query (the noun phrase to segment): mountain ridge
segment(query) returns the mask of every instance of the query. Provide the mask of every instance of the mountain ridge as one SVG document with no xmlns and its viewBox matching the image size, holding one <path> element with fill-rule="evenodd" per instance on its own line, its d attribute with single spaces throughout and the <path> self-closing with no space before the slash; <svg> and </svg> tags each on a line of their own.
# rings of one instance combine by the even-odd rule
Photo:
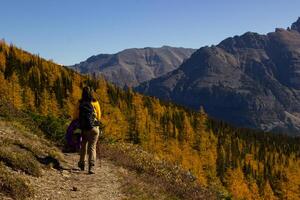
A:
<svg viewBox="0 0 300 200">
<path fill-rule="evenodd" d="M 135 89 L 139 92 L 167 100 L 171 100 L 175 102 L 198 110 L 201 105 L 212 116 L 226 121 L 238 126 L 262 129 L 266 131 L 287 132 L 300 135 L 300 83 L 299 79 L 300 59 L 300 18 L 287 29 L 278 29 L 265 35 L 251 32 L 247 32 L 240 36 L 229 37 L 222 41 L 217 46 L 203 47 L 199 49 L 177 69 L 165 75 L 142 84 Z"/>
<path fill-rule="evenodd" d="M 196 50 L 193 49 L 178 47 L 163 46 L 156 48 L 152 47 L 138 48 L 132 48 L 123 50 L 115 54 L 103 54 L 95 55 L 90 57 L 85 61 L 81 62 L 70 67 L 84 74 L 88 73 L 91 74 L 95 73 L 103 75 L 107 80 L 121 87 L 128 86 L 135 86 L 143 82 L 160 76 L 175 69 Z"/>
</svg>

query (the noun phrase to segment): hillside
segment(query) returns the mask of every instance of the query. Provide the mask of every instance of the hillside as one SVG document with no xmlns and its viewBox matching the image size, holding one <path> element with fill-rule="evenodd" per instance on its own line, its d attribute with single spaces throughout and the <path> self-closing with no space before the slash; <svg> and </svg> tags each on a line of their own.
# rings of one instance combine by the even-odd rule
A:
<svg viewBox="0 0 300 200">
<path fill-rule="evenodd" d="M 283 29 L 279 29 L 266 35 L 262 35 L 252 32 L 248 32 L 240 36 L 229 37 L 216 46 L 207 47 L 203 47 L 198 50 L 177 69 L 163 76 L 145 83 L 138 87 L 137 91 L 181 104 L 197 110 L 201 105 L 209 115 L 226 121 L 241 127 L 248 127 L 267 131 L 282 132 L 293 135 L 300 135 L 300 84 L 299 80 L 300 56 L 300 34 L 299 30 L 300 22 L 300 18 L 287 30 Z"/>
<path fill-rule="evenodd" d="M 106 143 L 99 144 L 99 148 L 98 163 L 95 176 L 90 176 L 85 172 L 81 172 L 77 167 L 78 153 L 62 153 L 49 138 L 44 137 L 45 132 L 41 131 L 38 127 L 38 123 L 31 119 L 29 115 L 15 110 L 11 107 L 9 114 L 6 109 L 1 108 L 0 125 L 0 142 L 1 146 L 0 155 L 0 199 L 7 200 L 15 199 L 20 200 L 30 199 L 34 200 L 49 199 L 76 199 L 81 200 L 104 199 L 118 200 L 119 199 L 168 199 L 172 200 L 179 199 L 179 195 L 184 195 L 191 199 L 194 197 L 200 197 L 214 199 L 214 195 L 208 191 L 203 191 L 198 189 L 198 193 L 191 198 L 186 195 L 190 195 L 192 190 L 181 186 L 187 192 L 183 192 L 178 189 L 168 189 L 169 182 L 157 174 L 152 173 L 152 176 L 159 176 L 149 180 L 148 171 L 136 173 L 133 164 L 140 168 L 144 166 L 133 160 L 128 156 L 124 156 L 114 150 Z M 130 167 L 123 162 L 127 160 L 130 161 Z M 183 181 L 191 187 L 190 181 Z M 116 157 L 122 156 L 122 159 L 118 158 L 116 163 Z M 148 163 L 154 163 L 150 160 L 147 160 Z M 129 148 L 126 153 L 130 153 Z"/>
<path fill-rule="evenodd" d="M 177 68 L 184 60 L 189 58 L 191 54 L 196 50 L 192 49 L 184 48 L 179 48 L 164 46 L 160 48 L 151 48 L 149 47 L 141 49 L 135 48 L 131 49 L 127 49 L 115 54 L 100 54 L 89 58 L 85 61 L 70 67 L 84 74 L 91 74 L 95 73 L 103 75 L 105 79 L 121 87 L 126 85 L 131 87 L 136 86 L 143 82 L 159 77 Z"/>
<path fill-rule="evenodd" d="M 250 129 L 239 129 L 222 122 L 211 119 L 202 109 L 196 112 L 175 104 L 162 101 L 158 99 L 141 95 L 129 89 L 126 91 L 108 83 L 104 80 L 80 75 L 76 72 L 43 59 L 1 41 L 0 46 L 0 94 L 0 108 L 10 108 L 5 112 L 1 111 L 0 115 L 9 116 L 14 109 L 29 115 L 36 125 L 32 125 L 28 127 L 37 127 L 42 131 L 46 138 L 60 145 L 63 141 L 65 129 L 76 103 L 80 97 L 82 86 L 88 85 L 94 89 L 96 97 L 99 101 L 103 112 L 103 122 L 106 126 L 104 137 L 101 141 L 106 145 L 100 145 L 102 155 L 115 165 L 123 167 L 136 174 L 137 179 L 142 179 L 141 183 L 134 181 L 130 183 L 136 186 L 140 185 L 151 200 L 156 198 L 148 194 L 155 193 L 146 189 L 143 182 L 156 186 L 162 194 L 180 199 L 209 199 L 216 197 L 239 199 L 295 199 L 299 197 L 300 175 L 300 153 L 299 138 L 254 131 Z M 126 187 L 127 192 L 140 192 L 132 189 L 140 187 Z"/>
</svg>

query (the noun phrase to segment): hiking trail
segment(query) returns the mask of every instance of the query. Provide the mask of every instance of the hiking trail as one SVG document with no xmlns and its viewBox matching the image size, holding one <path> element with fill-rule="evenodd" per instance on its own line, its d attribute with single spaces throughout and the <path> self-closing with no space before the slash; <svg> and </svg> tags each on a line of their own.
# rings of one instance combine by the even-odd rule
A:
<svg viewBox="0 0 300 200">
<path fill-rule="evenodd" d="M 81 172 L 77 166 L 79 155 L 75 153 L 64 154 L 65 159 L 65 163 L 63 165 L 64 170 L 60 171 L 55 169 L 45 170 L 41 177 L 31 179 L 31 183 L 35 189 L 35 196 L 31 199 L 46 200 L 62 200 L 66 199 L 91 200 L 114 200 L 125 199 L 125 197 L 121 191 L 122 183 L 122 179 L 119 173 L 124 173 L 124 168 L 116 166 L 106 160 L 101 159 L 101 167 L 99 161 L 96 167 L 96 174 L 90 175 L 86 170 Z"/>
</svg>

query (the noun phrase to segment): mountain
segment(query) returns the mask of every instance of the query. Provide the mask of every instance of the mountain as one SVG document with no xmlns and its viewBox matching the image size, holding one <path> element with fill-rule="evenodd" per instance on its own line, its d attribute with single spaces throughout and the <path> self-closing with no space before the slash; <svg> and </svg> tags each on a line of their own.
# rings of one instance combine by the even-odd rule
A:
<svg viewBox="0 0 300 200">
<path fill-rule="evenodd" d="M 142 82 L 147 81 L 165 74 L 175 69 L 180 66 L 185 59 L 189 58 L 191 54 L 196 50 L 192 49 L 184 48 L 179 48 L 164 46 L 160 48 L 151 48 L 149 47 L 140 49 L 136 48 L 131 49 L 127 49 L 115 54 L 102 54 L 88 58 L 87 60 L 78 64 L 70 66 L 80 72 L 85 74 L 90 73 L 99 73 L 103 75 L 109 81 L 121 87 L 126 86 L 137 86 Z"/>
<path fill-rule="evenodd" d="M 300 135 L 300 17 L 289 29 L 276 29 L 276 31 L 263 35 L 251 32 L 248 32 L 240 36 L 231 37 L 224 40 L 216 46 L 207 47 L 203 47 L 198 50 L 177 69 L 163 76 L 145 83 L 137 87 L 137 91 L 181 104 L 197 110 L 201 105 L 209 115 L 219 119 L 222 119 L 238 126 L 255 128 L 268 131 L 283 132 Z"/>
</svg>

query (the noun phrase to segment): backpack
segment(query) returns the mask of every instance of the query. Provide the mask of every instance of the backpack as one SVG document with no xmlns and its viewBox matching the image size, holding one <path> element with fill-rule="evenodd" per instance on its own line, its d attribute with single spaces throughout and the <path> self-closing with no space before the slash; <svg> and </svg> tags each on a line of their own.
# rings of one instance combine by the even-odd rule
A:
<svg viewBox="0 0 300 200">
<path fill-rule="evenodd" d="M 77 119 L 75 120 L 73 120 L 68 127 L 67 130 L 65 137 L 66 141 L 66 148 L 71 152 L 76 152 L 80 149 L 81 145 L 80 144 L 82 140 L 82 138 L 80 134 L 75 132 L 80 128 L 79 120 Z"/>
<path fill-rule="evenodd" d="M 92 102 L 80 102 L 79 111 L 79 119 L 80 129 L 84 130 L 88 130 L 92 129 L 95 125 L 96 119 L 96 115 L 93 107 L 91 103 Z"/>
</svg>

